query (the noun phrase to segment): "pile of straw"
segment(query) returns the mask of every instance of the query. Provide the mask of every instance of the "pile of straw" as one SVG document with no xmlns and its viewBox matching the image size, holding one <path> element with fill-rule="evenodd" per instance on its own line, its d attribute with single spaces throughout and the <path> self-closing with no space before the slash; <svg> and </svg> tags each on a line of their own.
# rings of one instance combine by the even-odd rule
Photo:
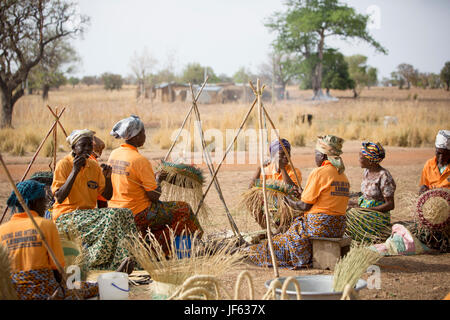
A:
<svg viewBox="0 0 450 320">
<path fill-rule="evenodd" d="M 194 212 L 196 212 L 199 204 L 203 196 L 203 187 L 205 180 L 202 170 L 193 165 L 181 164 L 162 161 L 157 170 L 168 175 L 162 183 L 162 193 L 161 200 L 166 201 L 182 201 L 188 203 Z M 204 202 L 199 212 L 199 219 L 204 219 L 208 217 L 210 210 Z"/>
<path fill-rule="evenodd" d="M 294 197 L 294 188 L 280 180 L 268 180 L 266 183 L 266 189 L 269 209 L 272 214 L 272 221 L 278 229 L 284 230 L 288 228 L 294 218 L 302 213 L 289 207 L 285 200 L 285 197 L 290 197 L 294 200 L 299 200 Z M 264 211 L 264 198 L 262 185 L 262 181 L 256 180 L 254 186 L 241 194 L 241 198 L 238 205 L 239 209 L 246 211 L 254 217 L 260 225 L 265 225 L 264 215 L 260 213 Z M 262 217 L 263 221 L 258 221 Z"/>
<path fill-rule="evenodd" d="M 144 239 L 141 235 L 133 235 L 126 243 L 127 247 L 140 266 L 148 272 L 153 281 L 179 286 L 183 284 L 187 279 L 195 275 L 216 276 L 220 276 L 239 264 L 245 255 L 239 251 L 233 250 L 235 243 L 231 242 L 220 248 L 207 244 L 203 244 L 199 241 L 197 232 L 192 235 L 190 255 L 181 253 L 182 259 L 177 254 L 177 250 L 175 246 L 175 236 L 172 229 L 170 235 L 166 242 L 168 249 L 168 254 L 165 253 L 163 247 L 157 240 L 152 233 L 148 233 Z"/>
<path fill-rule="evenodd" d="M 353 288 L 362 275 L 366 272 L 368 267 L 376 263 L 381 257 L 377 251 L 372 250 L 367 247 L 359 245 L 352 247 L 350 251 L 344 257 L 339 259 L 335 266 L 333 281 L 333 290 L 336 292 L 342 292 L 347 285 Z"/>
<path fill-rule="evenodd" d="M 392 231 L 390 226 L 387 226 L 381 219 L 374 216 L 373 213 L 376 213 L 376 211 L 364 208 L 352 208 L 346 212 L 346 228 L 345 235 L 352 238 L 355 241 L 361 243 L 376 243 L 385 241 L 391 234 Z M 370 219 L 367 215 L 371 215 Z"/>
<path fill-rule="evenodd" d="M 13 286 L 11 278 L 11 262 L 9 258 L 9 254 L 7 249 L 0 244 L 0 300 L 17 300 L 17 294 Z"/>
</svg>

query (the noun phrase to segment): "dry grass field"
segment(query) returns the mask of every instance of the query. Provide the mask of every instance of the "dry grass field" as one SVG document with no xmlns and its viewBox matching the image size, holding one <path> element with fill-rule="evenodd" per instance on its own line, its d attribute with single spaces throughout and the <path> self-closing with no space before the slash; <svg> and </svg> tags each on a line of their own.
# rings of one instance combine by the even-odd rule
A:
<svg viewBox="0 0 450 320">
<path fill-rule="evenodd" d="M 269 101 L 266 106 L 281 135 L 293 143 L 292 157 L 295 165 L 301 170 L 303 185 L 314 166 L 313 145 L 318 134 L 335 134 L 345 139 L 343 157 L 352 191 L 359 191 L 362 173 L 357 160 L 361 140 L 367 139 L 379 141 L 386 146 L 387 156 L 382 165 L 389 169 L 397 183 L 396 206 L 392 213 L 392 222 L 412 219 L 408 201 L 416 194 L 421 170 L 425 161 L 434 155 L 433 143 L 438 129 L 449 129 L 450 119 L 450 93 L 443 90 L 399 90 L 395 88 L 374 88 L 364 90 L 360 99 L 353 99 L 351 92 L 331 91 L 332 95 L 338 97 L 340 101 L 323 103 L 308 101 L 312 93 L 289 88 L 291 100 L 272 105 Z M 27 96 L 20 100 L 16 106 L 13 118 L 14 129 L 0 131 L 0 149 L 14 178 L 19 180 L 38 145 L 50 127 L 53 118 L 45 105 L 66 109 L 61 121 L 68 133 L 74 129 L 89 128 L 96 131 L 99 137 L 106 141 L 107 147 L 101 160 L 106 161 L 111 150 L 121 143 L 108 135 L 115 122 L 132 114 L 138 114 L 143 120 L 147 129 L 147 141 L 141 151 L 154 165 L 165 156 L 171 143 L 170 136 L 181 124 L 190 107 L 189 103 L 167 104 L 135 101 L 135 87 L 126 87 L 118 92 L 107 92 L 98 87 L 81 87 L 76 89 L 66 88 L 50 92 L 50 99 L 46 104 L 37 96 Z M 364 299 L 442 299 L 450 290 L 450 254 L 382 258 L 378 264 L 381 268 L 381 290 L 364 290 L 360 297 Z M 224 164 L 218 176 L 226 202 L 240 231 L 245 232 L 259 230 L 255 222 L 236 207 L 240 195 L 247 187 L 250 179 L 256 169 L 256 164 Z M 204 129 L 217 129 L 221 131 L 238 128 L 241 121 L 249 106 L 241 104 L 221 104 L 217 105 L 199 105 Z M 236 270 L 232 270 L 222 279 L 230 291 L 239 273 L 243 270 L 250 270 L 255 283 L 256 297 L 260 298 L 265 293 L 264 282 L 273 278 L 273 270 L 244 264 Z M 213 215 L 203 224 L 207 233 L 222 232 L 230 229 L 223 206 L 213 187 L 206 198 L 206 202 L 212 209 Z M 31 172 L 48 169 L 51 146 L 49 142 L 32 168 Z M 11 189 L 2 170 L 0 174 L 0 209 L 2 213 Z M 293 271 L 281 269 L 280 276 L 305 274 L 332 273 L 328 271 L 306 269 Z M 62 158 L 68 150 L 60 129 L 58 139 L 58 159 Z M 143 299 L 148 297 L 143 286 L 134 291 L 134 298 Z M 385 116 L 397 116 L 398 124 L 386 126 L 383 122 Z M 301 122 L 301 114 L 313 114 L 312 126 Z M 245 128 L 253 128 L 257 118 L 255 112 Z"/>
</svg>

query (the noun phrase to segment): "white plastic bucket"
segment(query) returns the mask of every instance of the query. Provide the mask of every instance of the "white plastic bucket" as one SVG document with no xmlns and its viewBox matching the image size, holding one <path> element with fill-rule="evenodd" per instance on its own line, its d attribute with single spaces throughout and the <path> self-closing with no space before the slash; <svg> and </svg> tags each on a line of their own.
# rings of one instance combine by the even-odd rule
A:
<svg viewBox="0 0 450 320">
<path fill-rule="evenodd" d="M 129 296 L 128 274 L 120 272 L 110 272 L 108 273 L 104 273 L 99 275 L 97 279 L 99 288 L 99 292 L 100 300 L 128 300 Z"/>
<path fill-rule="evenodd" d="M 333 285 L 333 275 L 307 275 L 303 276 L 296 276 L 295 278 L 299 283 L 301 291 L 301 300 L 339 300 L 342 296 L 343 292 L 334 292 L 332 287 Z M 290 283 L 287 288 L 286 293 L 290 300 L 295 300 L 297 299 L 295 287 L 293 283 Z M 359 279 L 354 288 L 357 292 L 367 287 L 367 283 L 364 279 Z M 280 299 L 282 289 L 278 288 L 275 290 L 277 299 Z M 274 280 L 269 280 L 265 282 L 265 287 L 269 289 L 270 283 Z M 285 276 L 277 279 L 283 284 L 286 279 Z"/>
</svg>

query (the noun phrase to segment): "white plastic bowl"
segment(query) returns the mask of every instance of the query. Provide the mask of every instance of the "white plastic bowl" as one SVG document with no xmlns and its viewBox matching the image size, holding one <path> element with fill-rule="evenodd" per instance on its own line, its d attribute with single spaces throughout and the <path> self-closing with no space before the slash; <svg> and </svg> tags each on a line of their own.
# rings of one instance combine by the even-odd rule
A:
<svg viewBox="0 0 450 320">
<path fill-rule="evenodd" d="M 342 296 L 342 292 L 334 292 L 332 288 L 333 280 L 333 275 L 307 275 L 303 276 L 299 276 L 295 277 L 300 286 L 301 292 L 301 300 L 339 300 Z M 295 287 L 293 283 L 290 283 L 287 288 L 286 293 L 290 300 L 297 300 L 297 295 Z M 367 286 L 367 282 L 361 279 L 357 283 L 354 289 L 357 291 L 363 289 Z M 275 290 L 277 299 L 280 299 L 282 291 L 280 287 Z M 265 287 L 269 289 L 270 283 L 274 280 L 269 280 L 265 282 Z M 281 277 L 277 279 L 283 284 L 286 279 L 286 277 Z"/>
</svg>

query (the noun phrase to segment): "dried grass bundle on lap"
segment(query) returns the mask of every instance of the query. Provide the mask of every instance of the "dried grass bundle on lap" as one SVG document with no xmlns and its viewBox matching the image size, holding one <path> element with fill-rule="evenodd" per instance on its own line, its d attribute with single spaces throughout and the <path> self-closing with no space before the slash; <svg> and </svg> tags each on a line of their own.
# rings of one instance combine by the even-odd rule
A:
<svg viewBox="0 0 450 320">
<path fill-rule="evenodd" d="M 284 197 L 291 197 L 293 200 L 298 201 L 294 194 L 295 188 L 281 181 L 277 180 L 268 180 L 266 183 L 266 187 L 269 211 L 272 213 L 272 222 L 279 231 L 287 230 L 294 218 L 302 213 L 301 211 L 293 210 L 285 201 Z M 262 181 L 256 180 L 254 186 L 242 194 L 239 205 L 239 209 L 246 211 L 254 217 L 256 221 L 262 228 L 266 229 L 266 222 L 264 214 L 264 198 L 263 194 Z"/>
<path fill-rule="evenodd" d="M 182 201 L 188 203 L 195 213 L 203 196 L 203 187 L 205 180 L 202 170 L 193 165 L 174 163 L 162 161 L 157 170 L 168 175 L 162 183 L 162 201 Z M 208 217 L 210 211 L 204 202 L 199 212 L 199 218 L 204 219 Z"/>
</svg>

